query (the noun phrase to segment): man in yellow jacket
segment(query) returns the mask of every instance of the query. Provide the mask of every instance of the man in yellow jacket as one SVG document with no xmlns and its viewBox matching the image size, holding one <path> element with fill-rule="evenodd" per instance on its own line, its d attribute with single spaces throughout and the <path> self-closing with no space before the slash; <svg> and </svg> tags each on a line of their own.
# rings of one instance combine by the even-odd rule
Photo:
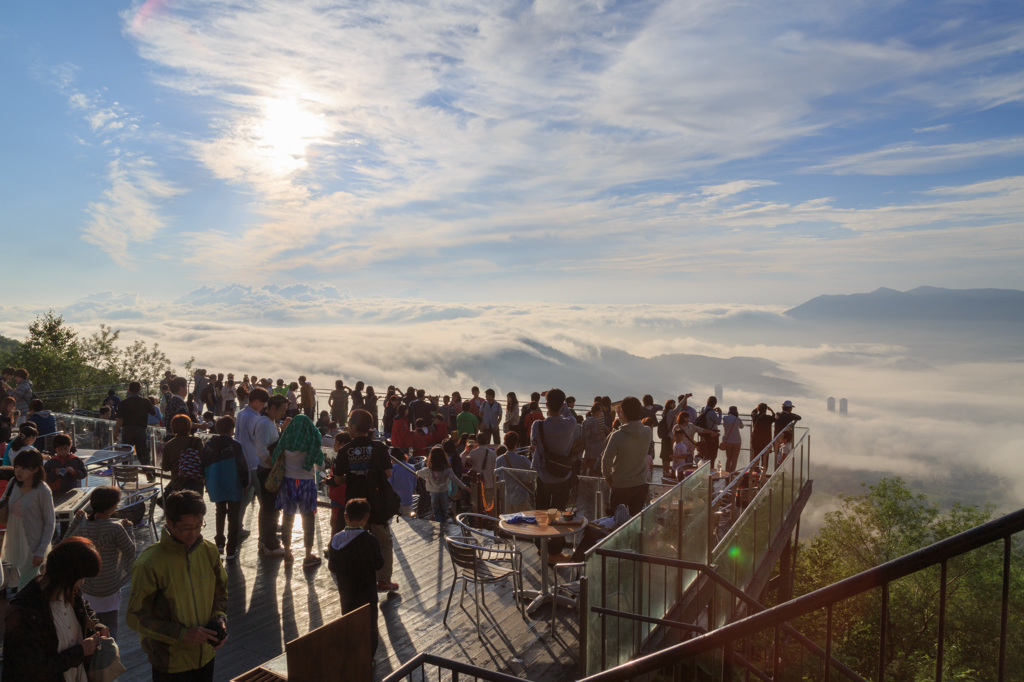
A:
<svg viewBox="0 0 1024 682">
<path fill-rule="evenodd" d="M 131 594 L 126 616 L 127 625 L 140 633 L 142 646 L 152 666 L 154 682 L 212 682 L 215 652 L 226 640 L 227 575 L 215 544 L 202 538 L 206 506 L 201 496 L 192 491 L 184 490 L 169 494 L 165 501 L 166 526 L 159 542 L 144 550 L 133 565 Z"/>
</svg>

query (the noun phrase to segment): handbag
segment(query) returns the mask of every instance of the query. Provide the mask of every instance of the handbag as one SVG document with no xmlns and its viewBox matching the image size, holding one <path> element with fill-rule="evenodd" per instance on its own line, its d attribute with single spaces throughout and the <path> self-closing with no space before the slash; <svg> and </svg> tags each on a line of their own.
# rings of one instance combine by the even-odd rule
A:
<svg viewBox="0 0 1024 682">
<path fill-rule="evenodd" d="M 283 482 L 285 469 L 285 454 L 283 451 L 274 462 L 271 467 L 264 484 L 264 488 L 271 493 L 275 493 L 279 491 Z"/>
<path fill-rule="evenodd" d="M 111 682 L 127 670 L 120 660 L 118 646 L 113 638 L 101 638 L 93 655 L 88 659 L 86 672 L 89 682 Z"/>
</svg>

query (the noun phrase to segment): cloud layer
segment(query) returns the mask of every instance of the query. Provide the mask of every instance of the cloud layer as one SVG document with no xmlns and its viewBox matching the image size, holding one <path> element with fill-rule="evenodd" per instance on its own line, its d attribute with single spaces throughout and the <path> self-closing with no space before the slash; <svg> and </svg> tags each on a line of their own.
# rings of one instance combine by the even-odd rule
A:
<svg viewBox="0 0 1024 682">
<path fill-rule="evenodd" d="M 898 473 L 940 501 L 990 502 L 1003 511 L 1024 504 L 1024 466 L 1016 455 L 1024 444 L 1024 426 L 1017 417 L 1024 409 L 1019 387 L 1024 379 L 1019 328 L 1004 342 L 1018 351 L 1002 360 L 978 350 L 971 334 L 956 336 L 953 323 L 938 334 L 959 351 L 937 354 L 920 342 L 886 342 L 891 325 L 862 324 L 875 338 L 832 341 L 819 328 L 787 318 L 779 308 L 747 306 L 568 305 L 520 306 L 506 304 L 445 306 L 410 300 L 356 298 L 329 286 L 287 287 L 201 287 L 173 302 L 150 301 L 133 294 L 108 293 L 89 296 L 59 310 L 83 332 L 91 332 L 103 321 L 121 329 L 125 340 L 157 341 L 178 367 L 191 356 L 209 370 L 291 379 L 303 373 L 325 392 L 338 377 L 350 384 L 360 379 L 383 393 L 388 384 L 417 386 L 442 394 L 476 385 L 521 395 L 559 385 L 575 395 L 584 406 L 595 395 L 652 394 L 660 401 L 689 390 L 701 399 L 722 384 L 725 403 L 746 411 L 763 400 L 777 407 L 783 399 L 793 399 L 812 432 L 817 505 L 830 506 L 835 492 L 857 492 L 859 483 Z M 10 307 L 0 309 L 0 333 L 20 338 L 33 310 Z M 825 410 L 827 397 L 848 398 L 851 413 L 846 419 Z"/>
</svg>

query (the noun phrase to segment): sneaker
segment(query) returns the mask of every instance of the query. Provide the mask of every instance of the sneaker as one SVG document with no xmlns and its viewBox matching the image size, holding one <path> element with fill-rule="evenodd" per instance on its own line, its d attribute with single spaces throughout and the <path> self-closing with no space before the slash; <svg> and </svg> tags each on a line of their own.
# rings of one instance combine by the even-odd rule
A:
<svg viewBox="0 0 1024 682">
<path fill-rule="evenodd" d="M 239 539 L 244 539 L 250 537 L 252 532 L 251 529 L 247 529 L 243 528 L 239 530 Z"/>
<path fill-rule="evenodd" d="M 393 592 L 398 591 L 399 587 L 397 583 L 392 582 L 378 581 L 377 584 L 377 592 Z"/>
<path fill-rule="evenodd" d="M 322 563 L 320 556 L 312 555 L 305 558 L 303 562 L 303 567 L 306 568 L 314 567 Z"/>
<path fill-rule="evenodd" d="M 261 546 L 259 551 L 262 556 L 266 556 L 276 558 L 281 558 L 286 555 L 286 551 L 284 547 L 278 547 L 274 549 L 270 549 L 265 546 Z"/>
</svg>

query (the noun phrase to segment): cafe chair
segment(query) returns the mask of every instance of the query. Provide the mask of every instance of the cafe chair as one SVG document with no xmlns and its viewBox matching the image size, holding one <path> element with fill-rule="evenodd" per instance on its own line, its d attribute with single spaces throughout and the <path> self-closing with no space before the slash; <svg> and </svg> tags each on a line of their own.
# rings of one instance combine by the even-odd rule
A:
<svg viewBox="0 0 1024 682">
<path fill-rule="evenodd" d="M 163 488 L 155 467 L 143 465 L 115 465 L 110 467 L 113 483 L 124 493 Z M 149 476 L 153 476 L 153 481 L 147 480 Z"/>
<path fill-rule="evenodd" d="M 447 618 L 456 586 L 461 580 L 460 608 L 464 597 L 467 583 L 473 583 L 478 637 L 482 638 L 480 623 L 480 605 L 484 601 L 483 590 L 487 585 L 498 583 L 511 578 L 513 583 L 513 598 L 525 622 L 526 616 L 521 597 L 522 574 L 521 569 L 521 555 L 511 550 L 505 550 L 482 546 L 469 537 L 458 538 L 446 537 L 445 541 L 453 565 L 454 575 L 443 619 L 443 625 L 447 626 Z M 507 561 L 500 562 L 496 561 L 497 557 L 505 557 Z"/>
<path fill-rule="evenodd" d="M 145 529 L 149 531 L 151 538 L 154 543 L 159 540 L 154 518 L 157 497 L 160 493 L 160 489 L 152 488 L 129 492 L 123 496 L 116 509 L 115 516 L 126 519 L 132 522 L 133 530 Z M 147 502 L 149 506 L 147 513 Z"/>
<path fill-rule="evenodd" d="M 492 548 L 501 551 L 493 556 L 489 556 L 481 549 L 484 560 L 500 563 L 521 564 L 522 560 L 521 552 L 512 540 L 499 534 L 499 519 L 486 515 L 469 512 L 456 515 L 456 522 L 461 532 L 462 537 L 471 539 L 483 548 Z M 507 549 L 514 552 L 514 562 L 510 555 L 504 553 Z"/>
<path fill-rule="evenodd" d="M 551 567 L 554 575 L 552 591 L 552 605 L 550 625 L 550 632 L 554 634 L 556 615 L 556 610 L 558 603 L 557 597 L 561 595 L 570 599 L 576 603 L 578 609 L 581 586 L 581 578 L 586 565 L 585 562 L 569 562 L 556 564 Z M 565 572 L 566 577 L 560 584 L 560 570 Z"/>
</svg>

